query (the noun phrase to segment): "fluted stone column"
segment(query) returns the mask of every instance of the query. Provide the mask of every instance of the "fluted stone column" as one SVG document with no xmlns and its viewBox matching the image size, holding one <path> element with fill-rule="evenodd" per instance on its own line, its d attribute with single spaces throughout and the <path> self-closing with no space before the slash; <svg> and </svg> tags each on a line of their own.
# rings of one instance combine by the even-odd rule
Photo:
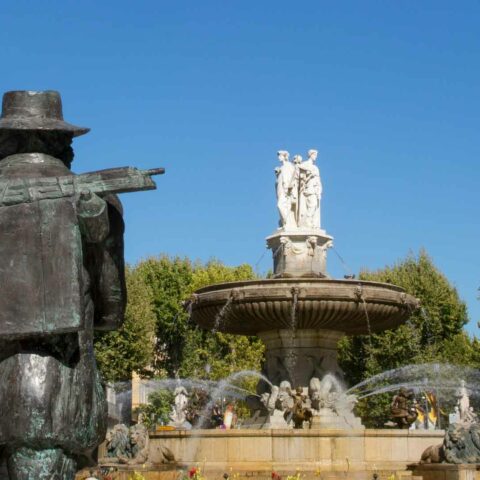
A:
<svg viewBox="0 0 480 480">
<path fill-rule="evenodd" d="M 337 342 L 344 335 L 340 331 L 317 329 L 304 329 L 295 331 L 290 329 L 280 329 L 261 332 L 258 335 L 266 345 L 266 359 L 264 369 L 266 376 L 277 386 L 281 381 L 288 380 L 293 387 L 308 387 L 311 377 L 321 378 L 328 373 L 335 374 L 338 378 L 343 378 L 343 374 L 337 362 Z"/>
</svg>

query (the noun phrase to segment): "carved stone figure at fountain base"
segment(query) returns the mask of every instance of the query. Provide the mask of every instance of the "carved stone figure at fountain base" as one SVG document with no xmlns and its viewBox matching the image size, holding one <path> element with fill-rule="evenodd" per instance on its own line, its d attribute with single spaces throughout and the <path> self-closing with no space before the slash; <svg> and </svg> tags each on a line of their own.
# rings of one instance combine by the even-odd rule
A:
<svg viewBox="0 0 480 480">
<path fill-rule="evenodd" d="M 357 430 L 361 430 L 366 429 L 362 423 L 360 418 L 354 415 L 353 411 L 338 413 L 334 410 L 330 409 L 323 409 L 318 412 L 314 412 L 311 429 L 316 430 L 324 429 L 337 430 L 348 430 L 352 429 Z"/>
<path fill-rule="evenodd" d="M 100 459 L 100 463 L 105 465 L 114 464 L 121 464 L 132 465 L 143 464 L 147 461 L 149 452 L 149 435 L 146 427 L 143 423 L 138 423 L 129 428 L 123 424 L 116 425 L 107 433 L 106 440 L 106 458 Z"/>
<path fill-rule="evenodd" d="M 356 396 L 345 394 L 337 379 L 333 375 L 327 374 L 322 379 L 312 378 L 309 389 L 299 387 L 293 392 L 288 381 L 281 382 L 281 386 L 272 386 L 270 393 L 265 392 L 258 397 L 252 396 L 247 399 L 247 403 L 252 411 L 252 416 L 242 424 L 242 428 L 259 429 L 309 429 L 360 430 L 364 429 L 360 419 L 354 416 L 353 410 L 356 400 Z"/>
<path fill-rule="evenodd" d="M 289 429 L 293 428 L 293 425 L 286 422 L 284 412 L 280 410 L 275 410 L 271 413 L 260 410 L 255 410 L 251 417 L 245 420 L 242 424 L 241 428 L 252 429 Z"/>
<path fill-rule="evenodd" d="M 401 387 L 397 395 L 394 396 L 391 405 L 391 414 L 394 421 L 400 429 L 408 429 L 415 422 L 418 417 L 418 412 L 413 392 L 414 391 L 408 390 L 405 387 Z"/>
<path fill-rule="evenodd" d="M 266 346 L 266 359 L 263 372 L 273 385 L 260 381 L 257 390 L 259 397 L 250 397 L 249 406 L 253 413 L 252 418 L 243 424 L 243 428 L 300 428 L 323 429 L 364 429 L 360 419 L 354 416 L 353 410 L 356 403 L 356 396 L 346 394 L 342 383 L 343 375 L 337 361 L 336 345 L 343 333 L 330 330 L 312 329 L 293 330 L 289 329 L 280 329 L 258 333 Z"/>
<path fill-rule="evenodd" d="M 175 398 L 170 415 L 170 420 L 169 425 L 174 427 L 178 429 L 190 430 L 192 428 L 192 424 L 187 420 L 187 414 L 189 401 L 188 400 L 188 393 L 184 386 L 180 386 L 175 389 L 174 394 Z"/>
<path fill-rule="evenodd" d="M 292 427 L 287 421 L 287 415 L 289 411 L 293 409 L 294 403 L 289 381 L 284 381 L 278 386 L 274 385 L 270 386 L 268 390 L 263 392 L 258 396 L 251 396 L 247 397 L 247 404 L 252 412 L 252 416 L 243 423 L 242 428 L 259 429 L 287 429 Z M 259 392 L 262 392 L 262 386 L 260 386 Z"/>
</svg>

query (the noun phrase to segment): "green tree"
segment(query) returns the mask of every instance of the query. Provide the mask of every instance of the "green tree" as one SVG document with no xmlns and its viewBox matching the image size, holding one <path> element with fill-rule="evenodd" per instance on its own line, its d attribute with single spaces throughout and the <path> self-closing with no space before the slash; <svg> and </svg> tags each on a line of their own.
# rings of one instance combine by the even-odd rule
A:
<svg viewBox="0 0 480 480">
<path fill-rule="evenodd" d="M 251 370 L 260 371 L 263 359 L 264 345 L 257 337 L 227 334 L 219 332 L 212 332 L 201 329 L 190 323 L 190 329 L 185 339 L 181 365 L 179 374 L 183 377 L 191 377 L 217 380 L 243 370 Z M 200 264 L 195 264 L 191 288 L 191 292 L 208 285 L 218 283 L 248 280 L 257 278 L 251 266 L 243 264 L 237 267 L 227 267 L 215 259 L 204 265 Z"/>
<path fill-rule="evenodd" d="M 144 422 L 148 429 L 157 424 L 166 424 L 169 422 L 172 405 L 174 401 L 174 395 L 172 391 L 162 389 L 151 393 L 148 396 L 148 404 L 140 404 L 135 410 L 136 415 L 143 414 L 143 424 Z"/>
<path fill-rule="evenodd" d="M 133 371 L 137 372 L 141 375 L 152 375 L 150 368 L 153 362 L 155 353 L 155 325 L 156 319 L 153 308 L 153 297 L 152 290 L 143 277 L 136 269 L 126 268 L 126 281 L 128 296 L 124 325 L 117 331 L 97 333 L 95 341 L 95 352 L 98 365 L 105 381 L 112 382 L 130 379 Z"/>
<path fill-rule="evenodd" d="M 187 258 L 161 256 L 140 261 L 136 266 L 127 269 L 127 281 L 128 299 L 125 324 L 118 331 L 97 334 L 95 346 L 97 361 L 105 379 L 109 382 L 130 379 L 133 370 L 142 376 L 171 377 L 180 376 L 215 380 L 241 370 L 260 370 L 263 358 L 263 345 L 258 338 L 216 333 L 203 330 L 190 321 L 187 305 L 191 294 L 199 288 L 215 283 L 246 280 L 256 278 L 253 269 L 248 265 L 229 267 L 214 259 L 204 264 L 200 262 L 193 263 Z"/>
<path fill-rule="evenodd" d="M 177 257 L 172 258 L 165 255 L 140 262 L 135 269 L 152 290 L 154 309 L 156 320 L 156 356 L 155 369 L 172 377 L 176 376 L 198 378 L 218 379 L 240 370 L 249 369 L 259 370 L 263 357 L 263 344 L 255 337 L 246 337 L 202 330 L 190 321 L 187 306 L 191 294 L 197 289 L 210 284 L 253 279 L 255 275 L 251 266 L 245 264 L 235 267 L 229 267 L 216 260 L 212 260 L 204 264 L 200 262 L 192 263 L 189 259 Z"/>
<path fill-rule="evenodd" d="M 168 376 L 175 376 L 181 364 L 183 350 L 187 333 L 190 328 L 187 312 L 182 303 L 187 301 L 192 291 L 193 273 L 194 267 L 189 259 L 177 257 L 172 258 L 163 255 L 156 258 L 152 257 L 140 262 L 135 269 L 152 291 L 156 328 L 156 355 L 154 366 L 155 372 L 164 372 Z"/>
<path fill-rule="evenodd" d="M 412 314 L 407 323 L 395 329 L 368 336 L 357 336 L 342 339 L 339 344 L 339 360 L 349 384 L 353 385 L 367 378 L 387 370 L 414 363 L 455 361 L 454 363 L 471 365 L 477 360 L 473 345 L 476 340 L 472 340 L 464 333 L 463 328 L 468 321 L 466 305 L 459 297 L 457 291 L 433 263 L 430 257 L 423 249 L 417 256 L 411 254 L 404 260 L 393 266 L 376 271 L 363 270 L 360 274 L 360 279 L 394 284 L 404 288 L 408 292 L 421 300 L 421 308 Z M 359 403 L 358 409 L 368 426 L 381 426 L 388 418 L 388 396 L 378 396 Z"/>
</svg>

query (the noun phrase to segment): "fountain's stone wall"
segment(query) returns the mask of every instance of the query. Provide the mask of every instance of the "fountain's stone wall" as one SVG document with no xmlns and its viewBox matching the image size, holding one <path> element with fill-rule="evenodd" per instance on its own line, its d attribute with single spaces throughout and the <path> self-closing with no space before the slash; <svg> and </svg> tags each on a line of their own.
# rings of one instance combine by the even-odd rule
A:
<svg viewBox="0 0 480 480">
<path fill-rule="evenodd" d="M 163 459 L 162 449 L 166 447 L 174 454 L 177 461 L 190 466 L 198 464 L 206 471 L 218 471 L 238 473 L 252 472 L 293 471 L 297 468 L 306 472 L 337 472 L 342 475 L 351 474 L 348 478 L 372 478 L 372 472 L 381 471 L 406 471 L 409 464 L 418 462 L 422 451 L 430 445 L 440 443 L 445 431 L 378 430 L 368 429 L 362 430 L 235 430 L 166 431 L 152 435 L 150 439 L 150 453 L 149 460 L 154 463 L 161 463 Z M 370 472 L 368 477 L 354 477 L 353 473 Z"/>
<path fill-rule="evenodd" d="M 430 445 L 440 443 L 445 431 L 381 429 L 359 430 L 228 430 L 164 431 L 151 435 L 149 445 L 149 458 L 147 464 L 130 466 L 119 466 L 121 471 L 115 474 L 117 480 L 127 480 L 133 470 L 141 472 L 147 480 L 172 480 L 183 476 L 181 472 L 194 466 L 199 467 L 207 478 L 220 478 L 223 472 L 242 480 L 254 477 L 260 480 L 270 480 L 272 470 L 283 476 L 300 472 L 305 480 L 315 479 L 330 480 L 371 480 L 376 473 L 379 480 L 410 478 L 428 480 L 479 480 L 474 476 L 468 476 L 476 473 L 476 466 L 433 465 L 417 466 L 421 453 Z M 164 449 L 175 457 L 173 462 L 165 464 Z M 85 472 L 77 475 L 77 480 L 85 480 Z M 100 457 L 105 453 L 103 445 L 99 452 Z M 439 476 L 431 476 L 429 472 L 437 472 Z"/>
</svg>

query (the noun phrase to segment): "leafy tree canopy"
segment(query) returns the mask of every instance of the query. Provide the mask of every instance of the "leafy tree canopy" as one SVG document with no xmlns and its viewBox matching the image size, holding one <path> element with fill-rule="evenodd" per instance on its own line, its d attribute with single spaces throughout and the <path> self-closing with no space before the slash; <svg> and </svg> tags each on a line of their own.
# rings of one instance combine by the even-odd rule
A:
<svg viewBox="0 0 480 480">
<path fill-rule="evenodd" d="M 459 297 L 457 291 L 436 267 L 423 249 L 417 256 L 410 255 L 404 260 L 393 266 L 376 271 L 363 270 L 360 274 L 360 279 L 396 284 L 421 300 L 421 308 L 412 314 L 408 322 L 396 329 L 369 336 L 360 336 L 343 339 L 341 343 L 341 360 L 351 382 L 357 382 L 369 375 L 410 363 L 417 363 L 443 359 L 444 355 L 439 356 L 440 350 L 448 346 L 450 342 L 459 342 L 457 336 L 464 337 L 463 328 L 468 321 L 466 305 Z"/>
<path fill-rule="evenodd" d="M 144 376 L 153 362 L 155 351 L 155 342 L 156 320 L 153 309 L 153 291 L 136 269 L 126 268 L 126 279 L 128 298 L 124 324 L 119 330 L 97 334 L 95 341 L 95 351 L 97 362 L 105 380 L 111 382 L 130 379 L 133 370 Z"/>
<path fill-rule="evenodd" d="M 97 358 L 104 376 L 109 380 L 128 379 L 133 370 L 144 376 L 209 378 L 215 380 L 241 370 L 260 370 L 264 348 L 260 340 L 255 337 L 245 337 L 201 330 L 189 319 L 188 308 L 184 307 L 194 290 L 211 284 L 252 279 L 256 276 L 250 265 L 229 267 L 216 260 L 205 263 L 191 261 L 187 258 L 163 256 L 147 258 L 128 271 L 128 296 L 127 319 L 123 328 L 118 331 L 99 336 L 96 343 Z"/>
<path fill-rule="evenodd" d="M 459 297 L 457 290 L 437 268 L 424 250 L 415 255 L 411 254 L 404 260 L 393 266 L 376 271 L 362 270 L 359 279 L 391 283 L 399 286 L 421 300 L 421 308 L 413 314 L 407 323 L 395 329 L 368 336 L 358 336 L 342 339 L 339 344 L 339 359 L 349 384 L 353 385 L 373 375 L 407 364 L 433 362 L 448 362 L 476 366 L 480 357 L 476 351 L 478 347 L 478 341 L 469 337 L 462 329 L 468 321 L 466 304 Z M 367 425 L 380 426 L 388 419 L 387 403 L 386 398 L 372 398 L 368 403 L 360 402 L 359 411 L 366 420 Z"/>
</svg>

